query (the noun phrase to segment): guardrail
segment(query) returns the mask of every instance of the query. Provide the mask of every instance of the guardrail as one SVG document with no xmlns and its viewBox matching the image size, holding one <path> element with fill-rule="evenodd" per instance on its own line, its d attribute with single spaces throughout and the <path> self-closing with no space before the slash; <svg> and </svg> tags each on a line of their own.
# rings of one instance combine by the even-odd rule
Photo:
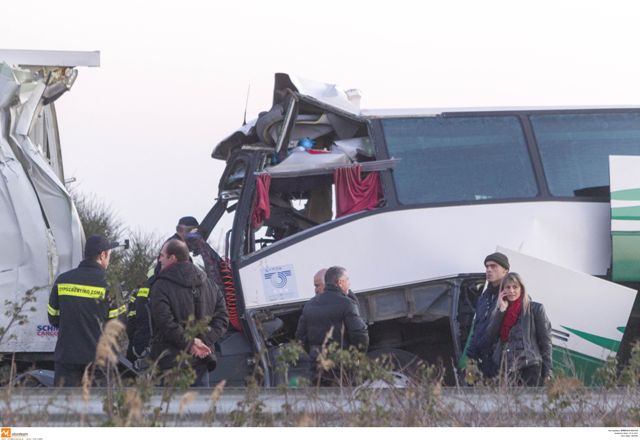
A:
<svg viewBox="0 0 640 440">
<path fill-rule="evenodd" d="M 609 420 L 616 420 L 618 426 L 624 426 L 625 417 L 637 422 L 640 412 L 640 392 L 638 388 L 612 389 L 586 388 L 575 394 L 562 397 L 550 397 L 548 389 L 515 388 L 501 389 L 463 388 L 435 389 L 424 395 L 416 395 L 415 390 L 362 388 L 304 388 L 284 390 L 268 389 L 255 390 L 243 389 L 193 389 L 175 392 L 168 398 L 169 389 L 156 388 L 145 402 L 140 401 L 135 388 L 125 388 L 118 391 L 94 387 L 84 397 L 82 389 L 67 388 L 61 389 L 40 388 L 36 389 L 5 388 L 0 396 L 0 412 L 3 425 L 18 426 L 100 426 L 113 423 L 114 412 L 120 413 L 120 423 L 124 424 L 123 414 L 128 417 L 130 426 L 154 424 L 164 426 L 223 426 L 231 424 L 243 413 L 255 415 L 256 411 L 275 425 L 289 425 L 302 416 L 310 418 L 320 425 L 349 426 L 349 415 L 368 413 L 387 414 L 392 425 L 394 413 L 403 421 L 408 411 L 417 411 L 416 417 L 424 416 L 424 411 L 432 411 L 430 426 L 559 426 L 572 420 L 579 426 L 603 426 Z M 245 418 L 246 425 L 251 426 L 251 418 Z M 132 410 L 138 414 L 131 420 Z"/>
</svg>

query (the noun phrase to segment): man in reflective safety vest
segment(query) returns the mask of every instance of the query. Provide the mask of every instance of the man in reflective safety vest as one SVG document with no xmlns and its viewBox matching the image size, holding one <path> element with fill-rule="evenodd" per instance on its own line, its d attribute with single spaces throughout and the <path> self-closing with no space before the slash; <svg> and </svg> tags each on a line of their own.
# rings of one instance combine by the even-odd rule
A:
<svg viewBox="0 0 640 440">
<path fill-rule="evenodd" d="M 54 383 L 58 386 L 80 386 L 85 368 L 95 359 L 96 347 L 102 331 L 103 323 L 107 320 L 126 313 L 126 304 L 116 308 L 110 301 L 107 291 L 106 270 L 109 264 L 111 250 L 118 246 L 118 242 L 110 242 L 101 236 L 95 235 L 88 238 L 85 245 L 85 258 L 77 268 L 59 275 L 51 290 L 48 306 L 49 323 L 60 328 L 54 356 L 55 366 Z"/>
<path fill-rule="evenodd" d="M 137 369 L 141 369 L 146 366 L 146 359 L 149 354 L 152 331 L 149 304 L 149 297 L 150 289 L 157 277 L 153 274 L 144 284 L 143 286 L 137 289 L 130 299 L 129 311 L 127 317 L 127 331 L 129 340 L 128 357 Z"/>
</svg>

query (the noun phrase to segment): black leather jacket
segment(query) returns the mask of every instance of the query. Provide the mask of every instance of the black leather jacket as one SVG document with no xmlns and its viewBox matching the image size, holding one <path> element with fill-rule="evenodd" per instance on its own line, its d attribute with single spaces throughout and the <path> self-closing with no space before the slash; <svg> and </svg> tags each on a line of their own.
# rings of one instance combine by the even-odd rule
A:
<svg viewBox="0 0 640 440">
<path fill-rule="evenodd" d="M 490 339 L 486 337 L 487 328 L 492 313 L 496 306 L 499 290 L 499 286 L 495 286 L 489 285 L 487 289 L 482 293 L 477 302 L 476 307 L 476 312 L 474 318 L 474 330 L 471 341 L 467 349 L 467 356 L 472 359 L 483 361 L 491 357 L 494 338 Z"/>
<path fill-rule="evenodd" d="M 352 345 L 366 352 L 369 342 L 369 337 L 366 324 L 359 315 L 359 311 L 353 301 L 345 295 L 335 286 L 328 285 L 323 293 L 315 296 L 305 304 L 302 314 L 299 320 L 295 336 L 304 344 L 305 348 L 309 351 L 322 345 L 329 329 L 333 327 L 331 340 L 339 342 L 342 348 Z"/>
<path fill-rule="evenodd" d="M 491 316 L 487 331 L 488 337 L 498 341 L 496 361 L 501 356 L 504 362 L 503 367 L 510 371 L 518 370 L 524 367 L 537 364 L 541 364 L 541 375 L 542 379 L 552 376 L 552 357 L 551 326 L 543 305 L 532 301 L 527 312 L 523 308 L 518 319 L 510 331 L 509 336 L 506 342 L 499 341 L 499 333 L 505 313 L 496 308 Z"/>
<path fill-rule="evenodd" d="M 215 367 L 214 344 L 226 331 L 228 324 L 228 314 L 223 296 L 215 286 L 207 279 L 206 275 L 190 262 L 179 262 L 160 272 L 152 286 L 149 298 L 152 322 L 153 336 L 151 347 L 151 358 L 159 359 L 159 367 L 164 370 L 174 366 L 176 356 L 182 351 L 188 351 L 193 340 L 186 335 L 186 326 L 190 316 L 199 321 L 206 320 L 208 325 L 204 332 L 197 335 L 212 351 L 210 358 L 205 360 L 208 364 L 211 371 Z M 202 361 L 193 359 L 195 363 Z"/>
</svg>

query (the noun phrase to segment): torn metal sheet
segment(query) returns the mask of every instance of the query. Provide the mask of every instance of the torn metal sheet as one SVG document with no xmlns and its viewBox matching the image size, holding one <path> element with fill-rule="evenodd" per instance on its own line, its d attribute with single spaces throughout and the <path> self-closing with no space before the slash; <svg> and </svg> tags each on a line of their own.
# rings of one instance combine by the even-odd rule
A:
<svg viewBox="0 0 640 440">
<path fill-rule="evenodd" d="M 330 84 L 291 75 L 288 77 L 300 94 L 314 99 L 327 105 L 338 108 L 352 114 L 357 115 L 360 113 L 360 105 L 361 93 L 357 90 L 353 89 L 349 90 L 344 89 L 335 84 Z"/>
<path fill-rule="evenodd" d="M 68 66 L 50 66 L 45 63 L 26 66 L 11 66 L 0 59 L 0 243 L 0 295 L 3 300 L 19 303 L 27 291 L 35 288 L 35 304 L 30 303 L 24 311 L 27 319 L 26 325 L 12 327 L 0 345 L 0 352 L 49 352 L 53 350 L 57 332 L 41 330 L 48 326 L 47 305 L 50 286 L 57 275 L 78 265 L 82 257 L 82 246 L 84 235 L 77 212 L 63 181 L 62 165 L 54 101 L 69 89 L 76 75 Z M 0 326 L 6 326 L 8 317 L 0 316 Z M 0 50 L 0 57 L 7 52 Z M 33 306 L 35 311 L 28 310 Z"/>
<path fill-rule="evenodd" d="M 375 152 L 372 143 L 368 137 L 360 137 L 349 139 L 335 140 L 332 146 L 332 151 L 337 152 L 342 152 L 348 155 L 351 160 L 355 161 L 358 154 L 367 157 L 375 157 Z"/>
<path fill-rule="evenodd" d="M 319 169 L 323 169 L 347 166 L 352 163 L 351 159 L 344 153 L 311 154 L 300 147 L 300 150 L 293 150 L 290 155 L 278 165 L 264 169 L 273 176 L 295 172 L 300 173 L 306 171 Z"/>
<path fill-rule="evenodd" d="M 0 62 L 4 61 L 8 64 L 12 65 L 35 66 L 72 67 L 82 66 L 89 67 L 100 67 L 100 51 L 77 51 L 43 50 L 5 49 L 0 49 Z"/>
<path fill-rule="evenodd" d="M 285 113 L 284 108 L 284 99 L 291 91 L 299 94 L 301 98 L 323 104 L 332 108 L 339 112 L 346 112 L 349 117 L 357 117 L 360 113 L 360 93 L 357 89 L 345 90 L 334 84 L 328 84 L 285 74 L 279 72 L 276 76 L 274 91 L 274 105 L 270 111 L 262 113 L 258 119 L 246 123 L 217 144 L 211 157 L 224 160 L 228 159 L 232 150 L 246 144 L 256 142 L 260 140 L 269 146 L 273 146 L 278 138 Z M 344 117 L 329 113 L 320 116 L 301 113 L 297 116 L 297 120 L 290 137 L 295 146 L 296 141 L 304 137 L 315 138 L 326 134 L 334 130 L 344 137 L 350 137 L 355 136 L 358 126 Z"/>
<path fill-rule="evenodd" d="M 542 303 L 552 324 L 552 340 L 554 347 L 554 363 L 563 365 L 569 369 L 574 368 L 576 372 L 582 372 L 586 377 L 588 369 L 595 369 L 611 357 L 615 357 L 620 347 L 623 335 L 636 295 L 636 291 L 627 287 L 538 259 L 506 248 L 498 247 L 498 251 L 508 255 L 511 266 L 511 270 L 521 274 L 528 293 L 534 301 Z"/>
</svg>

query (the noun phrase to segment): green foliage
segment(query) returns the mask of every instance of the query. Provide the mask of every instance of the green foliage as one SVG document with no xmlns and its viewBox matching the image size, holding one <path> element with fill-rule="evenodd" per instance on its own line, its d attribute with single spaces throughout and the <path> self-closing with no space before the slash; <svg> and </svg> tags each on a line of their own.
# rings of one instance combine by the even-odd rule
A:
<svg viewBox="0 0 640 440">
<path fill-rule="evenodd" d="M 481 384 L 483 380 L 483 376 L 480 370 L 476 360 L 472 359 L 468 359 L 464 371 L 464 380 L 465 384 L 472 385 L 477 385 Z"/>
<path fill-rule="evenodd" d="M 121 267 L 116 266 L 117 271 L 127 290 L 130 291 L 142 285 L 147 279 L 150 268 L 155 264 L 160 249 L 161 243 L 159 239 L 152 234 L 135 231 L 129 231 L 127 235 L 130 241 L 130 248 L 122 254 Z"/>
<path fill-rule="evenodd" d="M 619 381 L 621 385 L 630 386 L 636 386 L 640 385 L 640 340 L 636 340 L 632 346 L 630 358 L 628 363 L 623 369 L 620 375 L 620 379 Z"/>
<path fill-rule="evenodd" d="M 166 371 L 161 377 L 163 382 L 171 391 L 180 390 L 187 390 L 196 378 L 196 373 L 191 364 L 193 357 L 192 355 L 186 352 L 182 352 L 176 356 L 176 363 L 174 367 Z"/>
<path fill-rule="evenodd" d="M 618 364 L 617 360 L 615 356 L 610 356 L 604 364 L 594 372 L 593 378 L 593 382 L 595 385 L 602 386 L 608 389 L 615 387 L 618 383 Z"/>
<path fill-rule="evenodd" d="M 25 313 L 27 309 L 32 312 L 35 312 L 35 306 L 28 307 L 29 304 L 36 301 L 35 292 L 43 287 L 33 287 L 24 293 L 22 297 L 18 301 L 6 300 L 4 302 L 5 309 L 3 314 L 8 318 L 8 322 L 6 326 L 0 326 L 0 344 L 8 333 L 11 328 L 16 325 L 21 326 L 27 323 L 28 319 Z M 15 339 L 15 335 L 11 335 L 8 339 Z"/>
<path fill-rule="evenodd" d="M 276 370 L 279 372 L 284 373 L 289 370 L 290 366 L 295 366 L 299 360 L 301 355 L 304 353 L 304 349 L 302 345 L 299 341 L 295 340 L 283 346 L 278 355 L 276 360 L 277 364 Z"/>
<path fill-rule="evenodd" d="M 229 419 L 230 425 L 236 427 L 254 427 L 273 426 L 273 421 L 265 412 L 265 403 L 260 399 L 261 385 L 264 373 L 259 363 L 260 354 L 256 354 L 253 364 L 253 370 L 251 376 L 247 377 L 246 382 L 245 394 L 244 398 L 237 403 L 237 409 L 231 411 Z"/>
<path fill-rule="evenodd" d="M 71 190 L 71 195 L 87 237 L 95 234 L 102 235 L 109 240 L 118 240 L 125 230 L 124 226 L 112 208 L 99 200 L 96 195 L 89 195 L 83 194 L 75 190 Z"/>
<path fill-rule="evenodd" d="M 86 195 L 73 190 L 71 193 L 87 238 L 92 235 L 101 235 L 111 241 L 122 241 L 126 238 L 130 239 L 130 248 L 126 251 L 120 248 L 112 252 L 107 278 L 112 289 L 130 291 L 140 286 L 146 281 L 148 272 L 157 258 L 161 242 L 159 238 L 155 235 L 127 228 L 117 216 L 114 210 L 102 202 L 94 195 Z"/>
<path fill-rule="evenodd" d="M 568 413 L 572 418 L 579 414 L 586 404 L 585 399 L 586 390 L 582 381 L 576 377 L 572 376 L 566 376 L 560 371 L 555 377 L 551 379 L 547 385 L 546 390 L 547 400 L 544 405 L 548 418 L 557 420 L 560 426 L 575 426 L 567 418 Z"/>
<path fill-rule="evenodd" d="M 29 304 L 36 302 L 35 292 L 43 288 L 41 287 L 33 287 L 24 293 L 22 297 L 17 301 L 7 300 L 4 301 L 4 316 L 8 318 L 7 322 L 5 326 L 0 326 L 0 344 L 10 332 L 12 327 L 25 325 L 29 321 L 25 311 L 36 312 L 35 306 Z M 0 384 L 10 383 L 15 373 L 14 369 L 15 365 L 12 361 L 11 364 L 2 364 L 0 367 Z M 8 340 L 15 340 L 17 335 L 13 334 L 8 337 Z M 0 353 L 0 362 L 3 362 L 3 354 Z"/>
<path fill-rule="evenodd" d="M 289 373 L 291 367 L 296 366 L 301 356 L 305 353 L 304 348 L 300 342 L 295 340 L 282 346 L 280 351 L 276 358 L 276 373 L 283 376 L 285 382 L 280 386 L 285 390 L 290 386 L 296 387 L 302 385 L 298 377 L 290 378 Z"/>
</svg>

